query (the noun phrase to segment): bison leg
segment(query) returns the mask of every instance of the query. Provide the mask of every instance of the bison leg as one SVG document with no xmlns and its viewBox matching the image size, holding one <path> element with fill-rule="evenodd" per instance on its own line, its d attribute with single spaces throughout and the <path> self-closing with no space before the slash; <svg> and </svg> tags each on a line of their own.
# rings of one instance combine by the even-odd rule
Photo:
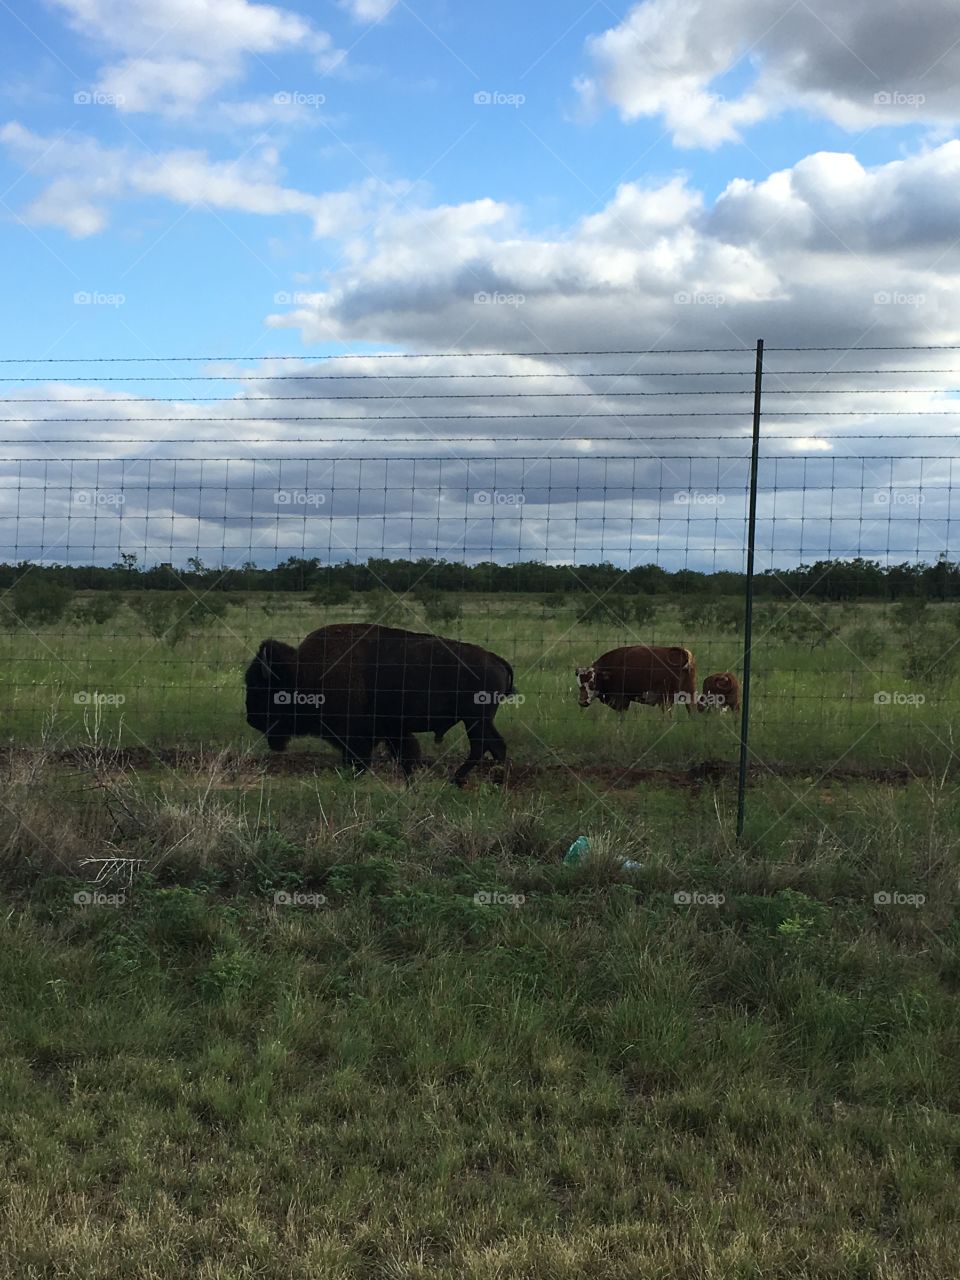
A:
<svg viewBox="0 0 960 1280">
<path fill-rule="evenodd" d="M 266 738 L 269 749 L 273 752 L 283 752 L 289 743 L 290 739 L 289 735 L 275 734 L 268 734 Z"/>
<path fill-rule="evenodd" d="M 343 745 L 343 762 L 345 766 L 351 766 L 357 774 L 361 774 L 367 771 L 371 766 L 375 742 L 371 739 L 351 739 Z"/>
<path fill-rule="evenodd" d="M 404 774 L 408 779 L 414 770 L 424 766 L 420 746 L 416 738 L 412 735 L 407 735 L 403 737 L 388 739 L 387 744 L 395 759 L 399 764 Z"/>
<path fill-rule="evenodd" d="M 490 721 L 476 721 L 465 725 L 470 745 L 470 750 L 467 758 L 456 771 L 452 780 L 458 786 L 462 785 L 466 777 L 481 761 L 485 753 L 489 753 L 498 763 L 506 762 L 507 746 L 505 741 Z"/>
</svg>

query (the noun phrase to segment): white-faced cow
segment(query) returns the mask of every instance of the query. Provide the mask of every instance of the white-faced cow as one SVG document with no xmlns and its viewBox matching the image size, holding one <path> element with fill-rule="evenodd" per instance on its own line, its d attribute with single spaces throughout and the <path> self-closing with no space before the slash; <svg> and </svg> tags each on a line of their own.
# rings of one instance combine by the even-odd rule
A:
<svg viewBox="0 0 960 1280">
<path fill-rule="evenodd" d="M 376 743 L 384 741 L 408 776 L 421 757 L 414 733 L 433 732 L 438 740 L 456 723 L 463 722 L 470 744 L 469 754 L 452 779 L 459 785 L 486 752 L 502 763 L 508 748 L 492 722 L 502 701 L 514 693 L 513 670 L 506 660 L 474 644 L 372 624 L 335 624 L 311 632 L 297 648 L 275 640 L 264 640 L 246 673 L 246 718 L 251 727 L 264 734 L 272 751 L 283 751 L 293 736 L 314 735 L 338 745 L 346 763 L 361 771 L 369 767 Z"/>
<path fill-rule="evenodd" d="M 633 701 L 659 706 L 664 710 L 670 710 L 676 702 L 685 705 L 691 716 L 698 707 L 695 660 L 691 651 L 682 647 L 665 647 L 634 645 L 614 649 L 602 655 L 589 667 L 577 667 L 578 697 L 579 705 L 584 708 L 596 700 L 622 713 Z"/>
<path fill-rule="evenodd" d="M 699 700 L 700 710 L 709 710 L 713 709 L 737 711 L 741 705 L 740 685 L 737 676 L 731 672 L 710 674 L 704 678 L 702 693 Z"/>
</svg>

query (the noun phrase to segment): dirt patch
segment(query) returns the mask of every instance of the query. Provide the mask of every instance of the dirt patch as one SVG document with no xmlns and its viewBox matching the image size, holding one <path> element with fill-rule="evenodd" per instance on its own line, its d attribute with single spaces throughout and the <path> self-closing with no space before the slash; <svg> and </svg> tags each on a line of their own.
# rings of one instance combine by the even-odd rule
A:
<svg viewBox="0 0 960 1280">
<path fill-rule="evenodd" d="M 86 772 L 114 774 L 129 770 L 145 773 L 166 770 L 185 773 L 208 772 L 215 766 L 229 779 L 241 784 L 272 776 L 293 777 L 330 773 L 342 768 L 336 756 L 310 752 L 268 755 L 185 747 L 166 748 L 130 747 L 111 752 L 79 747 L 49 753 L 51 761 Z M 704 786 L 736 781 L 736 763 L 708 758 L 683 768 L 646 768 L 611 765 L 509 763 L 506 767 L 486 761 L 471 774 L 472 781 L 505 782 L 511 789 L 548 788 L 554 784 L 582 781 L 604 789 L 626 789 L 648 784 L 698 790 Z M 792 764 L 750 765 L 747 778 L 754 783 L 766 777 L 791 779 L 810 784 L 869 782 L 903 785 L 920 774 L 903 768 L 881 768 L 844 765 L 825 770 Z M 31 749 L 8 747 L 0 749 L 0 762 L 7 766 L 19 759 L 27 763 L 39 754 Z M 452 769 L 448 762 L 427 761 L 421 773 L 440 778 L 449 777 Z M 387 760 L 375 764 L 376 773 L 397 776 L 397 772 Z"/>
</svg>

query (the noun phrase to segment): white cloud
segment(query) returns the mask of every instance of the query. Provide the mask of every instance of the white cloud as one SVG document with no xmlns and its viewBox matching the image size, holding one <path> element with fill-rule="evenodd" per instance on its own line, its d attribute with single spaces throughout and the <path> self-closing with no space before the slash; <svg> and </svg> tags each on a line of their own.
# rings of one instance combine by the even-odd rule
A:
<svg viewBox="0 0 960 1280">
<path fill-rule="evenodd" d="M 520 210 L 489 200 L 410 211 L 387 205 L 366 237 L 352 237 L 341 267 L 322 288 L 288 312 L 270 317 L 270 325 L 299 329 L 306 340 L 382 341 L 415 347 L 557 349 L 748 345 L 759 335 L 780 346 L 840 344 L 956 341 L 960 334 L 957 299 L 960 288 L 960 141 L 869 169 L 847 154 L 817 153 L 761 182 L 732 181 L 711 208 L 685 180 L 675 178 L 653 187 L 625 183 L 602 210 L 575 223 L 565 234 L 549 238 L 523 233 Z M 514 305 L 476 304 L 476 293 L 524 300 Z"/>
<path fill-rule="evenodd" d="M 341 0 L 341 6 L 349 12 L 358 22 L 377 22 L 384 18 L 397 4 L 399 0 Z"/>
<path fill-rule="evenodd" d="M 646 0 L 632 9 L 622 23 L 587 41 L 594 72 L 574 81 L 586 107 L 593 108 L 604 98 L 616 106 L 624 120 L 659 116 L 677 145 L 713 147 L 738 138 L 743 128 L 787 108 L 802 107 L 853 130 L 876 124 L 960 122 L 960 14 L 952 0 L 928 0 L 920 14 L 897 0 L 850 0 L 839 6 L 827 0 L 790 4 L 783 0 Z M 738 97 L 719 96 L 710 90 L 731 69 L 752 71 L 752 82 Z"/>
<path fill-rule="evenodd" d="M 94 87 L 96 92 L 116 97 L 121 112 L 157 112 L 176 116 L 190 113 L 244 75 L 246 58 L 296 50 L 312 54 L 317 71 L 329 71 L 342 59 L 328 35 L 299 14 L 272 5 L 254 4 L 242 0 L 112 0 L 54 0 L 68 14 L 72 27 L 121 55 L 119 60 L 103 68 Z"/>
<path fill-rule="evenodd" d="M 47 139 L 15 123 L 0 127 L 0 141 L 35 173 L 53 175 L 53 180 L 27 207 L 23 215 L 29 222 L 60 227 L 77 238 L 104 230 L 110 205 L 118 200 L 156 196 L 178 203 L 264 215 L 297 214 L 310 218 L 317 236 L 345 235 L 368 215 L 371 207 L 396 191 L 372 180 L 346 191 L 315 195 L 282 185 L 277 179 L 278 157 L 271 149 L 237 162 L 213 161 L 202 151 L 174 150 L 155 157 L 104 146 L 92 139 Z"/>
</svg>

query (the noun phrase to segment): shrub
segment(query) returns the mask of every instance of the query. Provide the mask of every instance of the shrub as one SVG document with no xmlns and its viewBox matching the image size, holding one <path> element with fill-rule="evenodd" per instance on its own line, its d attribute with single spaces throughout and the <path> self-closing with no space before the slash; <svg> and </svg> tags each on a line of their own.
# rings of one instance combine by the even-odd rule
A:
<svg viewBox="0 0 960 1280">
<path fill-rule="evenodd" d="M 932 683 L 950 677 L 956 669 L 959 657 L 954 629 L 947 624 L 935 623 L 917 627 L 906 637 L 903 662 L 904 674 L 910 679 L 923 683 Z"/>
<path fill-rule="evenodd" d="M 625 627 L 634 622 L 644 624 L 654 615 L 654 606 L 646 597 L 611 594 L 599 599 L 590 598 L 581 608 L 577 618 L 579 624 L 602 624 Z"/>
<path fill-rule="evenodd" d="M 408 608 L 406 599 L 390 591 L 382 590 L 367 593 L 364 600 L 364 614 L 367 621 L 388 625 L 392 625 L 405 621 Z"/>
<path fill-rule="evenodd" d="M 89 624 L 102 625 L 111 619 L 116 613 L 123 602 L 121 595 L 115 591 L 103 592 L 98 591 L 92 594 L 88 599 L 77 603 L 75 610 L 75 617 L 78 624 L 83 625 Z"/>
<path fill-rule="evenodd" d="M 462 618 L 462 605 L 459 598 L 451 593 L 418 586 L 412 593 L 428 624 L 450 623 L 458 621 Z"/>
<path fill-rule="evenodd" d="M 710 627 L 715 623 L 718 613 L 718 603 L 708 598 L 691 597 L 684 600 L 678 605 L 678 617 L 682 627 L 702 629 Z"/>
<path fill-rule="evenodd" d="M 73 590 L 58 584 L 28 575 L 19 582 L 11 591 L 8 602 L 18 622 L 25 627 L 50 626 L 60 620 L 73 600 Z"/>
<path fill-rule="evenodd" d="M 175 647 L 183 641 L 190 632 L 202 629 L 223 618 L 227 609 L 227 602 L 222 596 L 210 593 L 202 597 L 185 600 L 182 596 L 169 593 L 149 593 L 132 598 L 129 602 L 148 634 Z"/>
<path fill-rule="evenodd" d="M 323 606 L 332 607 L 347 605 L 351 602 L 352 593 L 348 587 L 341 583 L 333 582 L 318 586 L 311 594 L 310 598 L 312 603 Z"/>
<path fill-rule="evenodd" d="M 848 645 L 855 653 L 868 662 L 879 657 L 885 647 L 885 639 L 882 633 L 878 629 L 867 626 L 858 626 L 851 631 L 848 636 Z"/>
<path fill-rule="evenodd" d="M 928 605 L 927 599 L 918 597 L 910 597 L 901 601 L 894 610 L 894 625 L 903 631 L 910 631 L 923 621 Z"/>
</svg>

